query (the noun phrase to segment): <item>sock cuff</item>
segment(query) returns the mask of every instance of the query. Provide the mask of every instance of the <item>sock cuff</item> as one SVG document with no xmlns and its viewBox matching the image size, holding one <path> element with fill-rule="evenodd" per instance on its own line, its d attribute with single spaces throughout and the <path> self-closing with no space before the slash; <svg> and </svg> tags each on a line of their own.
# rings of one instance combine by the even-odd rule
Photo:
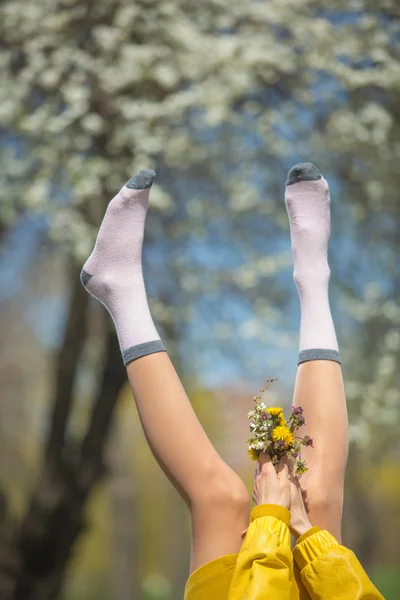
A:
<svg viewBox="0 0 400 600">
<path fill-rule="evenodd" d="M 341 360 L 339 352 L 335 350 L 327 349 L 323 349 L 318 348 L 314 349 L 309 349 L 300 351 L 298 364 L 309 361 L 316 360 L 327 360 L 337 362 L 341 365 Z"/>
<path fill-rule="evenodd" d="M 161 340 L 155 340 L 133 346 L 122 352 L 123 361 L 125 366 L 130 362 L 141 357 L 146 355 L 163 351 L 166 351 L 166 348 Z"/>
</svg>

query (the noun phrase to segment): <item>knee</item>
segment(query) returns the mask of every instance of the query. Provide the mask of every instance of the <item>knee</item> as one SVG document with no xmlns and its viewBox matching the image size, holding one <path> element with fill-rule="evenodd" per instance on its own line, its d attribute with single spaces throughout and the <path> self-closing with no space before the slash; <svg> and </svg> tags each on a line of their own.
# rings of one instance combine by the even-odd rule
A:
<svg viewBox="0 0 400 600">
<path fill-rule="evenodd" d="M 343 486 L 338 484 L 334 486 L 327 486 L 323 489 L 313 490 L 309 490 L 309 501 L 312 506 L 316 506 L 322 511 L 330 512 L 333 509 L 337 510 L 337 508 L 343 506 Z"/>
<path fill-rule="evenodd" d="M 327 513 L 331 512 L 332 510 L 337 511 L 338 507 L 342 508 L 343 504 L 344 482 L 342 475 L 325 469 L 320 471 L 315 470 L 308 478 L 304 478 L 304 482 L 300 482 L 305 494 L 305 502 L 307 510 L 318 510 L 318 512 Z"/>
<path fill-rule="evenodd" d="M 198 507 L 202 506 L 211 511 L 218 511 L 231 514 L 238 517 L 243 516 L 248 519 L 250 503 L 249 494 L 245 485 L 239 476 L 231 470 L 226 472 L 220 472 L 210 473 L 206 486 L 197 492 L 196 496 L 192 499 L 192 503 Z"/>
<path fill-rule="evenodd" d="M 337 533 L 340 532 L 341 526 L 343 507 L 343 493 L 336 489 L 335 493 L 331 493 L 319 490 L 314 493 L 312 490 L 308 490 L 306 501 L 306 508 L 313 525 L 319 525 L 321 528 L 326 529 L 338 537 Z"/>
</svg>

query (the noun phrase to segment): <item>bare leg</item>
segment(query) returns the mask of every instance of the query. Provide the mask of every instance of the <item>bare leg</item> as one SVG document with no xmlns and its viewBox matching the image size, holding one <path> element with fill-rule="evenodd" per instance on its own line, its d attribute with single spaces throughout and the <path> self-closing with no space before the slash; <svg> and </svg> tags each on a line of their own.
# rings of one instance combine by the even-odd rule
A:
<svg viewBox="0 0 400 600">
<path fill-rule="evenodd" d="M 330 274 L 327 255 L 330 230 L 330 202 L 328 185 L 314 165 L 306 163 L 295 167 L 290 171 L 286 191 L 286 203 L 290 220 L 292 248 L 294 263 L 294 277 L 299 294 L 301 309 L 300 342 L 300 354 L 294 394 L 294 405 L 303 407 L 307 423 L 299 434 L 307 433 L 314 441 L 314 448 L 304 446 L 303 455 L 310 469 L 300 478 L 311 522 L 327 529 L 340 540 L 344 481 L 348 450 L 348 426 L 346 402 L 336 335 L 329 304 L 328 287 Z"/>
<path fill-rule="evenodd" d="M 127 372 L 145 434 L 153 454 L 166 474 L 187 502 L 191 512 L 193 537 L 191 552 L 190 572 L 205 563 L 223 555 L 238 552 L 242 542 L 240 533 L 248 524 L 249 498 L 247 490 L 242 481 L 219 456 L 203 429 L 196 416 L 173 366 L 165 351 L 140 358 L 127 365 Z"/>
<path fill-rule="evenodd" d="M 304 447 L 302 453 L 310 470 L 301 476 L 301 486 L 305 493 L 305 498 L 310 519 L 312 523 L 330 531 L 340 542 L 341 538 L 341 528 L 344 480 L 348 451 L 348 427 L 346 402 L 340 365 L 332 361 L 318 360 L 300 364 L 297 373 L 293 403 L 297 406 L 302 406 L 308 423 L 299 431 L 299 435 L 306 433 L 313 438 L 315 448 Z"/>
<path fill-rule="evenodd" d="M 237 552 L 242 544 L 241 533 L 248 523 L 249 500 L 247 489 L 241 480 L 219 456 L 199 423 L 155 327 L 148 306 L 142 271 L 142 244 L 150 191 L 155 175 L 153 171 L 143 170 L 126 183 L 109 205 L 98 234 L 95 246 L 82 271 L 81 278 L 86 289 L 106 306 L 114 321 L 124 361 L 145 434 L 154 455 L 164 471 L 188 504 L 192 516 L 193 534 L 191 557 L 191 571 L 205 563 L 222 555 Z"/>
</svg>

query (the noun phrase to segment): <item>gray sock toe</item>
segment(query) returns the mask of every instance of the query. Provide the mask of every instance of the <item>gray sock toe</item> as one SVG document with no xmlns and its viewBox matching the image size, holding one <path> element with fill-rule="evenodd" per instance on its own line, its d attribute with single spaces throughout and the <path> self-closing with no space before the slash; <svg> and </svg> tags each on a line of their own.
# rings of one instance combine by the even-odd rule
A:
<svg viewBox="0 0 400 600">
<path fill-rule="evenodd" d="M 142 170 L 127 182 L 126 187 L 137 190 L 146 189 L 150 188 L 152 185 L 156 175 L 154 171 L 149 169 Z"/>
<path fill-rule="evenodd" d="M 300 163 L 292 167 L 288 173 L 288 178 L 286 184 L 287 186 L 302 181 L 318 180 L 323 177 L 318 169 L 313 163 L 308 162 L 306 163 Z"/>
<path fill-rule="evenodd" d="M 80 276 L 81 281 L 84 286 L 86 286 L 86 285 L 90 279 L 91 279 L 92 275 L 88 273 L 83 269 L 82 270 Z"/>
</svg>

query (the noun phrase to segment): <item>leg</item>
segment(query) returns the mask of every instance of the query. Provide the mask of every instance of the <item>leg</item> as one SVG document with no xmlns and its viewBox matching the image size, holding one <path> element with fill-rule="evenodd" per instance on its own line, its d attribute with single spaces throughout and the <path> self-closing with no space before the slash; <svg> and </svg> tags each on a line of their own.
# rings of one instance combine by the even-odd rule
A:
<svg viewBox="0 0 400 600">
<path fill-rule="evenodd" d="M 348 451 L 348 429 L 346 404 L 340 365 L 334 362 L 322 360 L 316 360 L 300 364 L 297 373 L 293 404 L 303 406 L 307 421 L 303 431 L 313 438 L 315 448 L 304 447 L 302 453 L 310 469 L 301 478 L 301 486 L 305 493 L 305 498 L 311 522 L 331 532 L 341 542 L 341 528 L 344 480 Z M 301 429 L 298 435 L 303 435 Z"/>
<path fill-rule="evenodd" d="M 294 277 L 299 294 L 301 311 L 299 366 L 296 379 L 293 404 L 303 407 L 307 423 L 299 435 L 307 433 L 313 438 L 315 448 L 304 447 L 303 454 L 309 469 L 300 479 L 312 523 L 327 529 L 340 540 L 343 497 L 344 478 L 348 452 L 348 424 L 346 403 L 337 341 L 329 304 L 328 289 L 330 274 L 327 255 L 330 230 L 330 202 L 328 185 L 314 165 L 306 163 L 290 169 L 286 192 L 286 203 L 290 221 L 292 249 L 294 264 Z"/>
<path fill-rule="evenodd" d="M 238 552 L 242 542 L 240 533 L 248 524 L 249 498 L 246 487 L 240 479 L 220 457 L 206 435 L 196 416 L 173 366 L 167 354 L 163 352 L 146 356 L 132 362 L 127 367 L 128 375 L 146 437 L 153 453 L 163 470 L 187 502 L 191 512 L 193 537 L 190 571 L 209 561 L 225 554 Z"/>
<path fill-rule="evenodd" d="M 84 266 L 81 277 L 86 288 L 106 306 L 114 321 L 129 379 L 145 434 L 154 455 L 164 471 L 188 504 L 192 517 L 193 537 L 190 567 L 191 571 L 214 558 L 239 551 L 242 542 L 240 533 L 248 524 L 249 499 L 246 487 L 240 479 L 219 456 L 201 426 L 156 330 L 149 309 L 143 280 L 141 254 L 149 193 L 154 177 L 153 171 L 142 171 L 128 182 L 110 203 L 100 229 L 94 250 Z"/>
</svg>

